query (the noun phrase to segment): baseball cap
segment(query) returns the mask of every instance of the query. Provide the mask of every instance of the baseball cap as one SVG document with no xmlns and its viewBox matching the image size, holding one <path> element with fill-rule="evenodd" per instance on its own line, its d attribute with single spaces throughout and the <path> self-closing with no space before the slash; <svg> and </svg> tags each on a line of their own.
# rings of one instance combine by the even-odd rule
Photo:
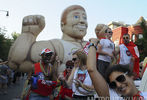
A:
<svg viewBox="0 0 147 100">
<path fill-rule="evenodd" d="M 45 53 L 53 53 L 53 51 L 48 48 L 46 48 L 41 51 L 41 55 Z"/>
</svg>

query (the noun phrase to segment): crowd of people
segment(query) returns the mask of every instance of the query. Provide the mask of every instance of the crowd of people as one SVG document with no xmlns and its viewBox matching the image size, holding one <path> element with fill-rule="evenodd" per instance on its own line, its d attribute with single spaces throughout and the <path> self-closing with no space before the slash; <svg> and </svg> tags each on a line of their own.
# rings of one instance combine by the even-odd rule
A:
<svg viewBox="0 0 147 100">
<path fill-rule="evenodd" d="M 14 70 L 13 70 L 9 67 L 7 63 L 9 62 L 7 61 L 3 61 L 1 58 L 0 60 L 0 95 L 7 95 L 7 89 L 13 87 L 13 85 L 19 83 L 20 80 L 24 78 L 24 73 Z"/>
<path fill-rule="evenodd" d="M 29 91 L 24 93 L 28 93 L 25 97 L 23 93 L 23 99 L 32 100 L 86 100 L 91 99 L 89 100 L 97 99 L 93 96 L 96 94 L 99 96 L 96 98 L 124 99 L 124 98 L 136 100 L 146 98 L 146 93 L 139 91 L 136 87 L 133 81 L 137 79 L 140 78 L 136 76 L 136 71 L 133 70 L 135 61 L 131 52 L 128 51 L 131 50 L 124 46 L 127 45 L 131 42 L 129 42 L 129 35 L 124 33 L 123 37 L 124 45 L 123 45 L 125 49 L 122 49 L 121 44 L 118 50 L 119 51 L 115 51 L 114 43 L 110 40 L 110 36 L 111 37 L 113 32 L 108 28 L 105 32 L 107 36 L 108 34 L 109 39 L 105 38 L 107 40 L 94 38 L 90 39 L 90 42 L 87 48 L 89 49 L 88 54 L 88 56 L 84 51 L 84 49 L 80 49 L 73 52 L 72 55 L 72 59 L 66 62 L 66 67 L 62 74 L 57 72 L 57 68 L 61 65 L 61 63 L 58 57 L 53 51 L 48 48 L 43 49 L 41 53 L 41 60 L 33 66 L 30 76 L 28 76 L 28 80 L 29 80 L 28 84 L 30 87 Z M 110 66 L 110 63 L 111 65 L 113 59 L 117 59 L 116 55 L 122 51 L 120 50 L 124 50 L 122 54 L 120 54 L 119 60 L 118 64 L 114 64 Z M 103 59 L 102 63 L 101 61 L 100 63 L 98 58 L 103 58 Z M 125 57 L 127 59 L 126 64 L 124 60 Z M 109 62 L 104 61 L 109 58 Z M 133 43 L 133 49 L 134 47 L 135 43 L 134 45 Z M 100 67 L 105 67 L 103 68 L 98 68 Z M 98 53 L 98 56 L 95 55 Z M 109 52 L 108 48 L 110 48 Z M 104 50 L 102 49 L 106 49 L 106 51 Z M 127 36 L 128 38 L 125 37 Z M 136 51 L 138 54 L 137 50 Z"/>
<path fill-rule="evenodd" d="M 99 39 L 93 38 L 91 40 L 90 38 L 90 43 L 88 46 L 89 51 L 87 56 L 83 49 L 76 50 L 76 51 L 72 53 L 72 59 L 67 61 L 65 70 L 61 73 L 58 73 L 56 68 L 58 68 L 61 64 L 60 60 L 59 59 L 55 54 L 53 51 L 48 48 L 43 49 L 41 53 L 41 58 L 40 62 L 34 64 L 32 67 L 33 70 L 29 73 L 27 86 L 24 87 L 24 89 L 22 96 L 22 99 L 27 100 L 87 100 L 102 99 L 109 98 L 113 100 L 123 99 L 140 100 L 145 100 L 142 98 L 146 98 L 146 93 L 144 92 L 139 91 L 136 87 L 134 83 L 134 81 L 136 78 L 136 73 L 135 75 L 132 69 L 132 66 L 128 65 L 130 64 L 132 60 L 127 64 L 121 64 L 107 65 L 107 67 L 104 71 L 106 72 L 102 74 L 98 67 L 99 67 L 98 62 L 96 55 L 97 53 L 101 54 L 97 49 L 100 44 Z M 25 89 L 29 87 L 29 88 L 26 93 Z M 97 98 L 94 97 L 95 94 L 97 94 Z M 117 53 L 113 52 L 113 56 Z M 109 57 L 113 60 L 115 58 Z"/>
<path fill-rule="evenodd" d="M 60 50 L 64 53 L 63 60 L 66 55 L 68 50 L 63 50 L 63 47 L 57 51 L 58 45 L 54 45 L 54 46 L 50 48 L 46 46 L 46 47 L 41 50 L 40 54 L 40 58 L 39 62 L 33 63 L 28 73 L 27 79 L 23 88 L 21 99 L 24 100 L 89 100 L 100 99 L 104 100 L 108 99 L 115 100 L 143 100 L 147 98 L 147 93 L 138 90 L 134 84 L 134 80 L 139 80 L 143 74 L 139 74 L 139 53 L 137 47 L 134 43 L 130 41 L 130 34 L 126 33 L 122 35 L 123 42 L 119 45 L 117 50 L 115 49 L 115 45 L 111 39 L 114 32 L 106 25 L 102 24 L 98 24 L 95 29 L 95 31 L 97 38 L 90 38 L 88 42 L 82 41 L 78 42 L 81 48 L 76 50 L 71 53 L 71 59 L 66 61 L 65 67 L 61 67 L 65 70 L 58 70 L 62 64 L 61 58 L 58 54 Z M 64 42 L 61 43 L 69 44 L 64 41 L 74 41 L 75 45 L 76 37 L 78 41 L 78 39 L 81 35 L 82 39 L 85 34 L 87 27 L 87 20 L 86 13 L 84 8 L 78 5 L 75 5 L 68 8 L 63 14 L 62 21 L 65 23 L 61 23 L 62 31 L 67 33 L 63 35 Z M 3 87 L 6 88 L 5 84 L 8 80 L 12 80 L 15 75 L 6 75 L 11 71 L 6 68 L 6 72 L 2 71 L 1 72 L 0 82 L 4 82 Z M 4 80 L 7 76 L 11 79 Z M 80 35 L 75 36 L 74 32 Z M 72 26 L 76 24 L 75 23 L 79 24 L 76 26 Z M 70 35 L 74 37 L 75 38 L 71 38 Z M 144 70 L 147 68 L 145 67 L 142 69 Z M 66 40 L 68 36 L 69 40 Z M 145 71 L 140 71 L 143 73 Z M 97 95 L 97 97 L 94 96 Z"/>
<path fill-rule="evenodd" d="M 136 76 L 130 68 L 131 67 L 127 64 L 123 65 L 124 64 L 117 64 L 110 67 L 106 70 L 105 78 L 103 78 L 101 74 L 96 69 L 96 60 L 94 60 L 96 56 L 96 51 L 95 47 L 91 48 L 90 49 L 88 55 L 87 65 L 89 74 L 90 74 L 93 84 L 97 93 L 100 97 L 110 97 L 110 98 L 118 100 L 119 99 L 124 99 L 139 100 L 143 100 L 147 98 L 146 96 L 147 96 L 146 92 L 142 92 L 137 89 L 134 83 L 134 78 L 136 78 Z M 97 39 L 91 39 L 92 43 L 97 45 Z M 101 83 L 103 84 L 98 84 Z M 104 88 L 106 89 L 103 89 Z"/>
</svg>

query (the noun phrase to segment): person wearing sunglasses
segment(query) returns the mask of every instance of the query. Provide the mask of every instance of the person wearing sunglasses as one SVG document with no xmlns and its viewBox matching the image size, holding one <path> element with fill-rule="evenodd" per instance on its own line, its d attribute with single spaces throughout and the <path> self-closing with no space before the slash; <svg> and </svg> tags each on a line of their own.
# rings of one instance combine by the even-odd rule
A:
<svg viewBox="0 0 147 100">
<path fill-rule="evenodd" d="M 68 79 L 74 66 L 74 62 L 72 60 L 68 60 L 66 63 L 66 69 L 64 71 L 64 76 L 66 80 Z"/>
<path fill-rule="evenodd" d="M 103 24 L 97 24 L 96 28 L 95 29 L 95 33 L 98 39 L 104 38 L 105 36 L 105 32 L 106 34 L 105 30 L 109 28 L 107 25 Z"/>
<path fill-rule="evenodd" d="M 97 37 L 100 38 L 100 41 L 98 45 L 98 49 L 97 51 L 98 55 L 97 62 L 97 68 L 100 73 L 104 76 L 104 74 L 107 68 L 114 59 L 114 57 L 113 53 L 115 50 L 115 46 L 112 40 L 111 39 L 111 38 L 113 34 L 112 30 L 106 25 L 104 25 L 104 26 L 100 28 L 100 31 L 98 30 L 100 26 L 101 25 L 97 25 L 96 29 L 95 29 L 97 33 L 96 32 Z M 100 34 L 101 33 L 101 35 L 103 30 L 103 36 L 105 35 L 105 37 L 100 37 L 102 38 L 98 37 Z M 98 32 L 99 32 L 100 32 L 99 35 Z"/>
<path fill-rule="evenodd" d="M 133 100 L 143 100 L 147 99 L 147 92 L 142 92 L 137 89 L 134 83 L 134 79 L 133 78 L 134 76 L 132 72 L 128 67 L 128 65 L 122 65 L 118 64 L 116 65 L 115 65 L 107 69 L 106 74 L 106 80 L 109 85 L 109 87 L 115 91 L 123 97 L 126 98 L 133 98 Z"/>
<path fill-rule="evenodd" d="M 134 77 L 132 72 L 128 67 L 128 65 L 122 65 L 118 64 L 110 67 L 106 70 L 105 79 L 103 77 L 100 73 L 100 72 L 96 70 L 96 58 L 95 60 L 96 54 L 96 50 L 94 46 L 91 46 L 89 49 L 89 51 L 87 61 L 87 65 L 88 73 L 89 73 L 93 83 L 95 89 L 98 95 L 104 99 L 105 98 L 110 98 L 110 100 L 123 100 L 123 97 L 127 99 L 124 100 L 143 100 L 147 99 L 147 93 L 139 91 L 136 87 L 134 83 L 133 78 Z M 98 39 L 91 39 L 91 43 L 97 44 Z"/>
<path fill-rule="evenodd" d="M 88 100 L 86 99 L 91 98 L 92 100 L 94 92 L 94 88 L 92 84 L 92 82 L 88 73 L 86 65 L 87 57 L 87 56 L 83 51 L 79 50 L 75 52 L 75 54 L 74 52 L 72 56 L 72 60 L 74 63 L 74 67 L 69 78 L 67 82 L 68 82 L 68 85 L 72 87 L 73 95 L 73 96 L 72 100 Z"/>
<path fill-rule="evenodd" d="M 74 64 L 72 60 L 68 60 L 66 63 L 66 67 L 64 71 L 62 72 L 64 73 L 60 73 L 58 77 L 59 78 L 57 79 L 61 81 L 61 85 L 60 86 L 56 88 L 56 93 L 55 91 L 56 95 L 54 95 L 54 100 L 71 100 L 72 96 L 72 92 L 73 94 L 71 87 L 70 88 L 67 84 L 67 81 L 69 77 L 74 66 Z"/>
<path fill-rule="evenodd" d="M 130 41 L 130 35 L 127 33 L 123 35 L 123 43 L 119 45 L 119 47 L 115 54 L 115 55 L 119 55 L 117 54 L 121 55 L 119 57 L 119 64 L 123 64 L 124 65 L 129 64 L 129 66 L 130 70 L 134 72 L 135 77 L 134 78 L 136 79 L 140 77 L 139 74 L 139 52 L 137 47 L 134 43 Z"/>
<path fill-rule="evenodd" d="M 28 74 L 28 78 L 29 82 L 27 85 L 27 82 L 25 87 L 24 85 L 24 90 L 21 97 L 22 98 L 26 100 L 48 100 L 52 98 L 52 95 L 53 91 L 57 85 L 58 81 L 57 83 L 57 74 L 58 74 L 56 69 L 57 69 L 59 61 L 60 60 L 56 58 L 58 58 L 54 52 L 50 49 L 48 48 L 46 48 L 42 50 L 40 56 L 41 56 L 41 60 L 37 63 L 35 63 L 32 67 L 33 70 Z M 29 86 L 30 87 L 27 92 L 28 92 L 27 96 L 25 97 L 23 93 L 25 93 L 25 88 Z"/>
</svg>

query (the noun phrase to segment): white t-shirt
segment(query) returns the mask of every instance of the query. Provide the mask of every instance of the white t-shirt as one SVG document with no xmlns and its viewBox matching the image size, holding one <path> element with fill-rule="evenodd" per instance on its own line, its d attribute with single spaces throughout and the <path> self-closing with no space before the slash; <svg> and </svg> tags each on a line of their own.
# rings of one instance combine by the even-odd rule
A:
<svg viewBox="0 0 147 100">
<path fill-rule="evenodd" d="M 121 95 L 117 93 L 115 92 L 117 91 L 112 90 L 114 89 L 109 88 L 110 100 L 124 100 L 122 96 L 121 98 Z M 147 100 L 147 92 L 141 92 L 140 95 L 144 97 L 144 99 L 139 99 L 142 100 Z M 103 97 L 99 97 L 96 93 L 96 98 L 100 98 L 98 99 L 103 100 L 105 98 Z M 129 100 L 131 100 L 130 98 Z M 108 98 L 109 98 L 109 97 L 108 96 Z"/>
<path fill-rule="evenodd" d="M 123 98 L 112 89 L 109 88 L 110 100 L 123 100 Z"/>
<path fill-rule="evenodd" d="M 119 64 L 124 64 L 122 65 L 129 64 L 130 64 L 132 56 L 132 55 L 128 49 L 124 44 L 120 44 L 119 46 L 120 50 L 120 59 Z"/>
<path fill-rule="evenodd" d="M 102 39 L 100 40 L 100 44 L 102 47 L 102 51 L 106 52 L 107 53 L 112 54 L 113 50 L 114 52 L 114 47 L 115 47 L 113 42 L 111 40 L 107 39 Z M 106 61 L 107 62 L 111 62 L 111 57 L 106 55 L 99 55 L 98 58 L 100 60 Z"/>
<path fill-rule="evenodd" d="M 111 100 L 124 100 L 122 96 L 121 98 L 121 95 L 117 94 L 113 89 L 109 89 L 110 99 Z M 140 95 L 145 99 L 138 99 L 141 100 L 147 100 L 147 92 L 141 92 Z"/>
<path fill-rule="evenodd" d="M 83 80 L 83 84 L 90 86 L 92 86 L 92 82 L 88 72 L 89 71 L 85 70 L 86 76 L 84 82 Z M 76 88 L 74 81 L 72 84 L 72 90 L 74 94 L 75 95 L 86 96 L 86 95 L 79 93 L 79 92 Z M 73 80 L 74 79 L 76 79 L 78 74 L 79 68 L 78 67 L 75 71 Z M 83 89 L 84 88 L 79 87 L 79 90 L 87 94 L 87 92 L 90 96 L 90 93 L 89 93 Z M 91 95 L 93 95 L 92 93 Z"/>
</svg>

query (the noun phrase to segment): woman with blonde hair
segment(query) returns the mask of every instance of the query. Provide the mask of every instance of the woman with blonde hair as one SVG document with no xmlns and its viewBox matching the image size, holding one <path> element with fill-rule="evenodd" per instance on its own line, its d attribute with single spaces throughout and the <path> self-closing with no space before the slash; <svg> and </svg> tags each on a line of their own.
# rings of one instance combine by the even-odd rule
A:
<svg viewBox="0 0 147 100">
<path fill-rule="evenodd" d="M 70 77 L 69 75 L 68 84 L 72 87 L 73 95 L 73 100 L 87 100 L 89 98 L 93 98 L 94 88 L 92 84 L 92 82 L 88 73 L 86 64 L 87 58 L 87 56 L 83 51 L 80 50 L 76 51 L 76 52 L 72 54 L 72 60 L 74 63 L 74 67 L 72 71 Z"/>
<path fill-rule="evenodd" d="M 105 33 L 106 29 L 110 28 L 106 25 L 104 24 L 97 24 L 97 25 L 95 29 L 95 33 L 98 39 L 104 38 L 105 36 L 105 35 L 106 31 Z"/>
</svg>

